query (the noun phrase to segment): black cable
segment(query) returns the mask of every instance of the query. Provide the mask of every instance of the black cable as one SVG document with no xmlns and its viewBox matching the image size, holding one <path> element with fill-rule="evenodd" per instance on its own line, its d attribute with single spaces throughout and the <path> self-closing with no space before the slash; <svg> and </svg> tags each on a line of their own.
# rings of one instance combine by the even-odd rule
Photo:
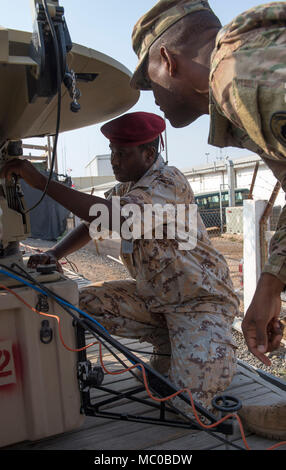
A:
<svg viewBox="0 0 286 470">
<path fill-rule="evenodd" d="M 71 261 L 66 257 L 63 258 L 66 260 L 66 261 L 70 266 L 72 270 L 76 273 L 78 273 L 78 269 L 76 265 L 76 264 Z"/>
<path fill-rule="evenodd" d="M 11 268 L 5 268 L 7 269 L 13 273 L 18 275 L 19 273 L 16 271 L 12 269 L 14 265 L 15 266 L 23 273 L 23 277 L 24 277 L 32 283 L 36 285 L 42 289 L 44 291 L 49 294 L 53 294 L 54 293 L 47 288 L 48 287 L 41 285 L 43 284 L 37 281 L 31 276 L 29 274 L 24 268 L 16 263 L 13 263 Z M 171 357 L 171 354 L 167 354 L 150 352 L 128 348 L 127 349 L 131 352 L 135 352 L 150 355 L 169 357 Z M 60 304 L 68 311 L 69 311 L 68 307 L 65 307 L 67 306 Z M 56 296 L 64 301 L 66 300 L 62 298 L 58 295 Z M 74 313 L 73 316 L 74 316 L 76 320 L 78 318 Z M 6 266 L 0 264 L 0 266 L 4 267 Z M 126 366 L 125 363 L 124 366 Z"/>
<path fill-rule="evenodd" d="M 65 305 L 61 304 L 60 299 L 66 300 L 59 296 L 60 295 L 55 295 L 53 292 L 40 282 L 35 280 L 22 266 L 17 265 L 17 263 L 13 263 L 12 266 L 16 266 L 21 271 L 26 274 L 20 275 L 29 280 L 34 284 L 38 286 L 49 296 L 72 316 L 75 321 L 79 323 L 84 330 L 88 330 L 114 357 L 126 368 L 128 367 L 116 354 L 111 348 L 112 347 L 106 345 L 106 344 L 100 336 L 98 336 L 89 324 L 89 320 L 81 320 Z M 173 409 L 179 414 L 183 416 L 192 424 L 198 429 L 205 432 L 210 435 L 214 437 L 224 443 L 227 443 L 228 445 L 240 450 L 245 450 L 244 448 L 238 445 L 233 443 L 226 439 L 221 436 L 217 435 L 214 431 L 201 427 L 200 424 L 194 421 L 187 415 L 179 409 L 170 403 L 168 405 Z M 19 273 L 13 269 L 6 266 L 0 264 L 2 267 L 19 276 Z M 133 376 L 137 377 L 131 369 L 130 371 Z"/>
<path fill-rule="evenodd" d="M 12 268 L 5 265 L 0 264 L 0 267 L 4 268 L 7 272 L 8 271 L 29 281 L 40 288 L 43 292 L 44 291 L 46 295 L 51 297 L 57 302 L 56 296 L 57 297 L 62 300 L 64 301 L 66 300 L 61 297 L 62 296 L 56 295 L 49 289 L 45 286 L 44 286 L 39 282 L 37 281 L 31 276 L 29 274 L 23 267 L 18 265 L 17 263 L 13 263 L 12 266 L 16 266 L 19 270 L 23 272 L 23 274 L 21 274 L 17 271 Z M 73 319 L 81 323 L 81 320 L 65 305 L 58 302 L 60 306 L 64 309 L 71 315 Z"/>
<path fill-rule="evenodd" d="M 141 353 L 144 354 L 157 356 L 170 357 L 171 357 L 171 354 L 167 354 L 161 353 L 150 352 L 139 350 L 128 348 L 131 352 Z"/>
<path fill-rule="evenodd" d="M 25 214 L 36 208 L 43 200 L 47 193 L 48 187 L 52 178 L 54 166 L 56 156 L 57 146 L 60 126 L 61 114 L 61 84 L 62 82 L 60 70 L 60 59 L 59 48 L 55 28 L 49 12 L 47 4 L 47 0 L 43 0 L 43 5 L 48 23 L 51 31 L 54 46 L 56 63 L 57 67 L 57 92 L 58 96 L 57 111 L 57 116 L 55 138 L 53 148 L 52 158 L 51 162 L 51 166 L 47 182 L 43 193 L 41 197 L 37 203 L 33 206 L 25 211 Z"/>
<path fill-rule="evenodd" d="M 58 299 L 65 301 L 67 301 L 57 294 L 56 297 L 53 292 L 40 282 L 36 280 L 21 266 L 16 263 L 13 263 L 11 268 L 0 264 L 0 267 L 3 267 L 19 277 L 19 272 L 15 271 L 12 267 L 15 266 L 24 274 L 20 274 L 20 276 L 28 280 L 35 285 L 41 288 L 45 292 L 47 296 L 52 297 L 55 302 L 57 303 L 72 316 L 73 320 L 81 326 L 84 330 L 88 330 L 97 340 L 101 342 L 106 349 L 110 351 L 113 356 L 120 362 L 123 367 L 128 368 L 128 366 L 108 347 L 106 345 L 99 337 L 92 328 L 88 326 L 85 320 L 82 320 L 75 314 L 65 305 L 61 303 Z M 131 374 L 136 378 L 136 374 L 131 370 Z"/>
</svg>

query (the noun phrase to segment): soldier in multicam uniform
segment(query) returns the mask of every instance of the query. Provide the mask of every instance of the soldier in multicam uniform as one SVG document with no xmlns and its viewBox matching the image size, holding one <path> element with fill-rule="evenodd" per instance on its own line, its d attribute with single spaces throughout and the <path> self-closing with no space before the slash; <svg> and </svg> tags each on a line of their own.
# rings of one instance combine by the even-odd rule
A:
<svg viewBox="0 0 286 470">
<path fill-rule="evenodd" d="M 142 237 L 128 241 L 129 247 L 121 252 L 122 259 L 132 279 L 101 282 L 83 289 L 80 293 L 80 308 L 96 318 L 111 334 L 146 341 L 154 345 L 150 365 L 162 374 L 166 374 L 178 390 L 189 387 L 195 400 L 214 413 L 211 402 L 215 395 L 222 392 L 229 386 L 236 371 L 235 346 L 232 336 L 232 325 L 234 317 L 238 314 L 239 300 L 234 291 L 227 264 L 223 256 L 213 247 L 200 217 L 196 211 L 194 224 L 197 228 L 197 240 L 191 247 L 179 243 L 180 235 L 168 239 L 167 225 L 163 227 L 163 237 Z M 104 125 L 101 130 L 110 141 L 111 161 L 118 184 L 106 194 L 106 203 L 111 210 L 109 203 L 114 196 L 120 197 L 121 208 L 133 203 L 143 209 L 148 205 L 159 205 L 163 207 L 167 204 L 177 208 L 181 205 L 187 209 L 194 204 L 194 195 L 186 178 L 177 168 L 166 165 L 158 150 L 159 136 L 166 126 L 163 119 L 151 113 L 129 113 Z M 29 266 L 57 261 L 90 241 L 89 233 L 85 222 L 51 250 L 43 254 L 31 256 Z M 4 177 L 16 173 L 39 189 L 44 189 L 44 180 L 39 188 L 38 177 L 31 168 L 29 163 L 11 161 L 4 167 Z M 52 182 L 47 194 L 60 202 L 65 199 L 65 193 L 70 189 Z M 75 213 L 83 193 L 70 193 L 69 209 Z M 187 414 L 192 415 L 190 405 L 177 398 L 174 404 Z M 105 199 L 89 196 L 88 208 L 95 203 L 103 203 Z M 92 229 L 92 220 L 77 211 L 78 216 L 85 216 Z M 126 247 L 127 241 L 122 239 L 122 247 Z M 146 163 L 145 167 L 140 163 L 140 159 Z"/>
<path fill-rule="evenodd" d="M 131 81 L 133 87 L 153 91 L 156 102 L 174 127 L 186 126 L 203 114 L 210 114 L 210 126 L 209 143 L 219 147 L 231 146 L 248 149 L 260 155 L 286 190 L 286 66 L 285 62 L 286 34 L 286 2 L 275 2 L 255 7 L 237 17 L 223 28 L 206 0 L 159 0 L 136 24 L 133 30 L 133 47 L 140 60 Z M 278 348 L 283 334 L 282 324 L 279 320 L 281 308 L 280 295 L 286 284 L 285 242 L 286 238 L 286 208 L 283 208 L 277 230 L 272 240 L 270 256 L 264 268 L 251 304 L 242 323 L 245 339 L 250 351 L 268 366 L 272 363 L 265 354 Z M 245 407 L 241 414 L 252 422 L 252 429 L 265 435 L 286 438 L 286 406 L 285 402 L 276 406 L 276 412 L 271 406 L 267 409 Z"/>
</svg>

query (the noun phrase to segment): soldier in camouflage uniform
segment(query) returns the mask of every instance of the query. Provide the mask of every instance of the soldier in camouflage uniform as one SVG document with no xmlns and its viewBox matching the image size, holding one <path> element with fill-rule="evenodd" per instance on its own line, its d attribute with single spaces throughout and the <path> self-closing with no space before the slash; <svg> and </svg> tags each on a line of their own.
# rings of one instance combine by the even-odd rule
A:
<svg viewBox="0 0 286 470">
<path fill-rule="evenodd" d="M 80 307 L 91 314 L 96 314 L 96 319 L 113 334 L 152 343 L 154 347 L 154 353 L 150 360 L 150 365 L 160 373 L 168 375 L 173 384 L 180 389 L 187 387 L 191 389 L 194 399 L 213 412 L 211 401 L 216 394 L 225 390 L 230 383 L 236 370 L 235 351 L 235 344 L 232 337 L 231 326 L 238 309 L 239 302 L 234 290 L 225 259 L 212 246 L 200 216 L 196 214 L 197 220 L 197 242 L 194 249 L 179 249 L 178 239 L 155 239 L 136 239 L 131 242 L 132 248 L 130 253 L 121 252 L 121 257 L 131 276 L 130 280 L 105 282 L 85 288 L 80 294 Z M 184 205 L 187 209 L 190 204 L 194 204 L 194 195 L 186 178 L 178 169 L 166 165 L 160 155 L 147 172 L 136 182 L 122 182 L 117 185 L 104 196 L 109 200 L 114 196 L 120 197 L 121 208 L 128 204 L 134 204 L 143 209 L 145 205 Z M 112 131 L 103 126 L 103 132 L 110 140 L 112 149 L 115 131 L 124 117 L 111 121 Z M 190 413 L 190 406 L 178 399 L 175 404 L 184 412 Z M 159 355 L 169 354 L 172 358 L 164 358 Z M 131 113 L 132 119 L 136 119 L 136 114 Z"/>
<path fill-rule="evenodd" d="M 232 336 L 232 325 L 234 317 L 238 314 L 239 301 L 234 291 L 228 267 L 224 258 L 212 245 L 202 221 L 196 210 L 194 224 L 197 228 L 197 239 L 192 248 L 180 244 L 180 237 L 168 238 L 167 219 L 164 218 L 163 237 L 154 237 L 137 238 L 130 241 L 122 240 L 122 259 L 130 275 L 130 279 L 97 283 L 80 291 L 80 308 L 96 318 L 110 333 L 119 336 L 137 339 L 151 343 L 154 348 L 149 364 L 162 374 L 166 374 L 179 390 L 186 387 L 191 390 L 194 400 L 213 412 L 211 402 L 215 395 L 224 391 L 231 382 L 236 369 L 235 346 Z M 154 140 L 165 128 L 164 119 L 150 113 L 130 113 L 114 120 L 102 127 L 102 132 L 110 140 L 111 160 L 116 177 L 121 182 L 106 194 L 106 204 L 114 197 L 120 197 L 121 209 L 132 203 L 143 209 L 148 205 L 170 205 L 176 208 L 180 205 L 186 209 L 187 219 L 189 206 L 194 204 L 194 195 L 186 178 L 177 168 L 166 165 L 163 159 L 157 152 Z M 29 266 L 57 261 L 89 241 L 85 222 L 46 254 L 31 256 Z M 37 181 L 28 163 L 9 162 L 4 170 L 6 177 L 11 172 L 18 174 L 32 184 L 32 180 Z M 150 157 L 148 168 L 138 173 L 139 160 L 134 159 L 138 155 L 145 159 L 147 149 Z M 175 405 L 190 415 L 191 406 L 177 398 Z M 51 197 L 57 196 L 52 185 L 48 192 Z M 94 201 L 103 203 L 103 199 L 95 197 Z M 62 197 L 67 189 L 62 185 Z"/>
<path fill-rule="evenodd" d="M 231 146 L 248 149 L 260 155 L 286 190 L 286 66 L 285 61 L 286 39 L 286 2 L 275 2 L 255 7 L 239 16 L 223 28 L 206 0 L 161 0 L 136 23 L 133 32 L 133 47 L 140 60 L 131 82 L 132 86 L 143 90 L 151 89 L 159 106 L 174 127 L 186 126 L 203 114 L 210 114 L 210 126 L 209 143 L 219 147 Z M 277 231 L 272 240 L 270 256 L 261 276 L 252 302 L 243 321 L 243 331 L 249 350 L 267 365 L 271 364 L 265 353 L 274 350 L 279 346 L 283 332 L 279 319 L 281 307 L 280 295 L 286 284 L 285 252 L 286 232 L 286 209 L 284 208 L 279 221 Z M 283 430 L 277 437 L 286 437 L 285 403 Z"/>
</svg>

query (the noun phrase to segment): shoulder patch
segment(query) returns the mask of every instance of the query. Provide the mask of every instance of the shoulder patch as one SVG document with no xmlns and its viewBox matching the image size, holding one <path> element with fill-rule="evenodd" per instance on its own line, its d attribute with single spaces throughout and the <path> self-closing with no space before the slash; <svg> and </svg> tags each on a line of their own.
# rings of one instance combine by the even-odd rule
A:
<svg viewBox="0 0 286 470">
<path fill-rule="evenodd" d="M 286 147 L 286 113 L 285 111 L 281 111 L 279 112 L 275 112 L 271 117 L 270 122 L 270 126 L 272 133 L 276 139 L 280 142 L 280 144 Z"/>
</svg>

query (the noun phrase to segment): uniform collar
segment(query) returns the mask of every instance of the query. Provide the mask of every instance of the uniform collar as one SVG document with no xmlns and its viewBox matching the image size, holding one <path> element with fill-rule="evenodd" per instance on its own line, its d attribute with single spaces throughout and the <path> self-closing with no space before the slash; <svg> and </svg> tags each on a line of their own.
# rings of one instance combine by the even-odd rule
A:
<svg viewBox="0 0 286 470">
<path fill-rule="evenodd" d="M 156 178 L 157 174 L 157 172 L 162 170 L 166 164 L 162 156 L 160 154 L 153 164 L 146 172 L 137 182 L 133 183 L 131 187 L 132 189 L 136 187 L 149 187 L 151 182 Z"/>
</svg>

